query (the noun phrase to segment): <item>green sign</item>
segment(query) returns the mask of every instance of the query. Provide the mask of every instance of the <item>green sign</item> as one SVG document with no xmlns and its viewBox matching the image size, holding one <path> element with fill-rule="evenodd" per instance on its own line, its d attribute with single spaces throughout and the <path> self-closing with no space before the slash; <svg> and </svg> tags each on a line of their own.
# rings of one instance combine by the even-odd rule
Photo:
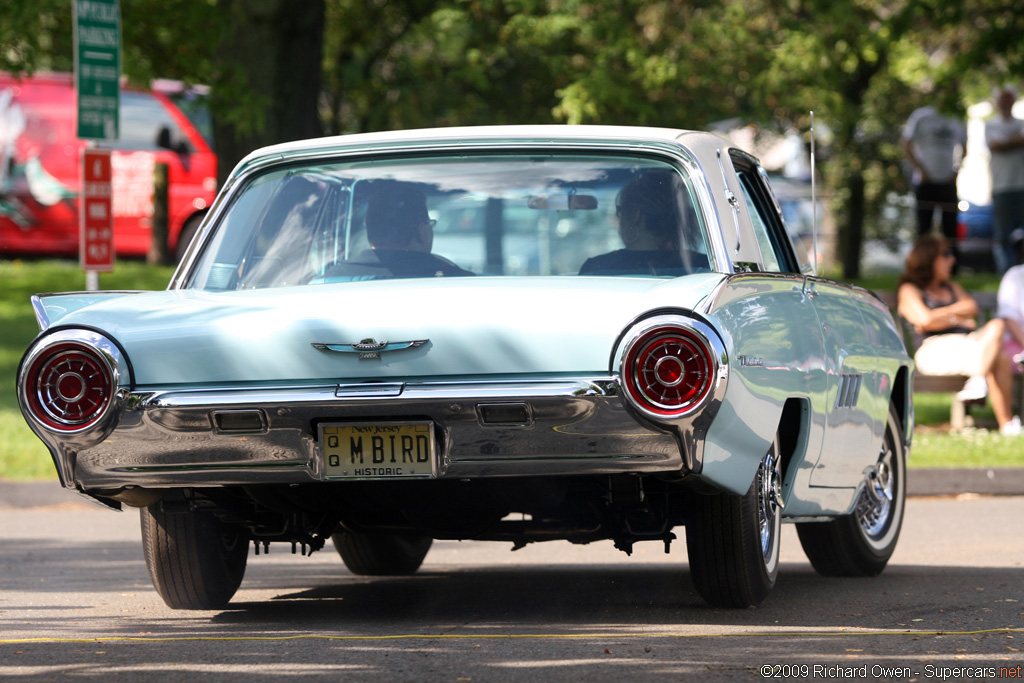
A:
<svg viewBox="0 0 1024 683">
<path fill-rule="evenodd" d="M 119 0 L 73 0 L 75 25 L 74 30 L 76 69 L 76 86 L 78 102 L 78 121 L 77 136 L 82 139 L 115 140 L 119 137 L 120 76 L 121 72 L 120 25 Z"/>
</svg>

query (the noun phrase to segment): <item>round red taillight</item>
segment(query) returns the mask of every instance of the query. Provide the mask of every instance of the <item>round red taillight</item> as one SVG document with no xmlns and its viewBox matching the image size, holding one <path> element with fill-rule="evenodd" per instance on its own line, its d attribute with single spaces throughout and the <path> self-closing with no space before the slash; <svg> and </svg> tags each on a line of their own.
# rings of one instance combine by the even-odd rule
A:
<svg viewBox="0 0 1024 683">
<path fill-rule="evenodd" d="M 682 327 L 666 326 L 650 329 L 631 342 L 626 350 L 622 367 L 624 385 L 634 403 L 645 410 L 659 416 L 673 417 L 685 414 L 703 401 L 712 388 L 715 370 L 712 352 L 707 343 L 693 331 Z"/>
<path fill-rule="evenodd" d="M 35 418 L 44 425 L 59 431 L 75 431 L 88 428 L 101 419 L 114 395 L 114 379 L 108 362 L 94 348 L 81 344 L 69 342 L 54 345 L 46 349 L 33 360 L 25 376 L 24 395 Z"/>
</svg>

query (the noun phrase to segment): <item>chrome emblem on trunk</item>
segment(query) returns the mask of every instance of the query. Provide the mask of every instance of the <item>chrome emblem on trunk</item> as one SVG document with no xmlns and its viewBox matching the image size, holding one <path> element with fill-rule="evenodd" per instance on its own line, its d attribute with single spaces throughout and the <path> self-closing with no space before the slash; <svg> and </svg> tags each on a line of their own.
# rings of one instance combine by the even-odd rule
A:
<svg viewBox="0 0 1024 683">
<path fill-rule="evenodd" d="M 311 342 L 312 346 L 319 350 L 343 353 L 359 353 L 359 360 L 370 359 L 381 359 L 380 353 L 402 350 L 422 346 L 430 341 L 426 339 L 400 342 L 377 341 L 372 338 L 366 338 L 357 343 L 349 343 L 331 344 L 319 342 Z"/>
</svg>

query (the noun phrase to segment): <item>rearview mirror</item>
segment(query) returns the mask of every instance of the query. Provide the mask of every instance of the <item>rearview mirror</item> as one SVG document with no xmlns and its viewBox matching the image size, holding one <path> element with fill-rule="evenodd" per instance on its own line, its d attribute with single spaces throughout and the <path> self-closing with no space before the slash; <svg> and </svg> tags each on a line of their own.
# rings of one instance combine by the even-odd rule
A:
<svg viewBox="0 0 1024 683">
<path fill-rule="evenodd" d="M 598 201 L 596 197 L 591 195 L 569 194 L 563 195 L 539 196 L 533 196 L 529 197 L 527 204 L 530 209 L 541 210 L 594 210 L 598 208 Z"/>
</svg>

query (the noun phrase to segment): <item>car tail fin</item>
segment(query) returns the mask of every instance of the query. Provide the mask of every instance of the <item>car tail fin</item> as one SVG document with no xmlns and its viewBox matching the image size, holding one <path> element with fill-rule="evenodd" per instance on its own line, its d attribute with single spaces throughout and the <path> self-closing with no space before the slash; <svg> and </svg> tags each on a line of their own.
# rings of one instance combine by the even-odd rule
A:
<svg viewBox="0 0 1024 683">
<path fill-rule="evenodd" d="M 40 331 L 44 331 L 58 323 L 69 314 L 97 303 L 131 294 L 142 293 L 133 291 L 106 291 L 104 292 L 73 292 L 38 294 L 31 297 L 32 305 Z"/>
</svg>

